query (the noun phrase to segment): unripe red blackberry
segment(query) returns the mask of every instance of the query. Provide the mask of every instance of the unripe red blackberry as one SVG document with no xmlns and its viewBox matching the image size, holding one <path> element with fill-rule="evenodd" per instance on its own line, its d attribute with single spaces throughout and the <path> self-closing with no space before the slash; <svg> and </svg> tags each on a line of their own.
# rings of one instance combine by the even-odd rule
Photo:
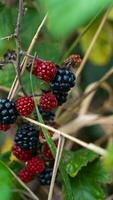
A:
<svg viewBox="0 0 113 200">
<path fill-rule="evenodd" d="M 6 124 L 0 124 L 0 131 L 4 131 L 4 132 L 10 129 L 10 125 Z"/>
<path fill-rule="evenodd" d="M 26 150 L 36 151 L 38 147 L 39 139 L 39 134 L 37 128 L 36 130 L 34 126 L 27 123 L 25 123 L 20 126 L 22 127 L 19 127 L 16 133 L 15 140 L 16 145 L 20 147 L 21 149 Z"/>
<path fill-rule="evenodd" d="M 70 67 L 74 67 L 74 68 L 79 66 L 81 63 L 81 58 L 79 54 L 73 54 L 69 56 L 64 62 L 66 66 Z"/>
<path fill-rule="evenodd" d="M 40 139 L 44 140 L 45 138 L 44 134 L 41 128 L 39 131 L 39 135 Z M 54 132 L 49 130 L 48 131 L 49 135 L 52 137 L 54 134 Z"/>
<path fill-rule="evenodd" d="M 56 69 L 55 64 L 54 64 L 50 61 L 44 61 L 37 58 L 36 60 L 35 58 L 34 65 L 32 73 L 36 76 L 40 78 L 42 80 L 43 80 L 48 83 L 53 79 L 55 75 L 57 70 Z"/>
<path fill-rule="evenodd" d="M 21 97 L 16 100 L 16 108 L 19 114 L 19 115 L 24 116 L 29 116 L 32 112 L 35 106 L 33 99 L 31 97 L 23 96 L 25 97 Z"/>
<path fill-rule="evenodd" d="M 58 103 L 56 97 L 50 92 L 46 92 L 48 93 L 45 93 L 41 96 L 40 101 L 40 106 L 42 110 L 46 112 L 50 112 L 50 111 L 58 106 Z"/>
<path fill-rule="evenodd" d="M 17 115 L 16 106 L 15 108 L 15 103 L 7 99 L 0 99 L 0 124 L 12 124 L 16 121 Z"/>
<path fill-rule="evenodd" d="M 48 144 L 46 142 L 43 146 L 42 151 L 43 156 L 50 160 L 54 160 L 54 157 Z M 56 148 L 58 144 L 58 141 L 54 141 Z"/>
<path fill-rule="evenodd" d="M 24 150 L 20 148 L 20 147 L 15 144 L 14 143 L 12 150 L 13 153 L 16 157 L 18 159 L 21 161 L 25 162 L 31 159 L 32 157 L 32 152 L 29 150 Z"/>
<path fill-rule="evenodd" d="M 28 183 L 29 182 L 33 179 L 33 175 L 32 174 L 27 168 L 26 166 L 25 168 L 24 168 L 19 172 L 18 176 L 24 183 Z"/>
<path fill-rule="evenodd" d="M 45 165 L 44 162 L 40 157 L 36 156 L 34 157 L 30 160 L 29 160 L 27 164 L 27 168 L 34 176 L 36 173 L 40 173 L 45 169 Z"/>
</svg>

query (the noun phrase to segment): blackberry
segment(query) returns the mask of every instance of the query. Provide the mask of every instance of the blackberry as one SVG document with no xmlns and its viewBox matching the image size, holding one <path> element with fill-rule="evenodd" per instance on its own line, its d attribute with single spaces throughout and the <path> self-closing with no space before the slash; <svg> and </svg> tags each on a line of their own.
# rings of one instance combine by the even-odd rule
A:
<svg viewBox="0 0 113 200">
<path fill-rule="evenodd" d="M 58 102 L 58 105 L 62 105 L 63 103 L 67 101 L 67 99 L 68 93 L 64 93 L 56 91 L 53 91 L 53 93 L 55 96 Z"/>
<path fill-rule="evenodd" d="M 38 179 L 39 177 L 39 181 L 41 185 L 50 185 L 52 176 L 53 169 L 51 168 L 46 168 L 43 172 L 39 174 Z"/>
<path fill-rule="evenodd" d="M 49 122 L 53 122 L 55 117 L 55 114 L 52 112 L 47 112 L 43 111 L 41 107 L 39 105 L 39 111 L 42 116 L 43 120 Z M 36 120 L 37 118 L 37 113 L 36 112 L 34 113 Z"/>
<path fill-rule="evenodd" d="M 29 123 L 25 123 L 19 128 L 18 129 L 15 137 L 15 141 L 16 145 L 20 147 L 21 149 L 26 150 L 31 150 L 34 151 L 32 152 L 37 151 L 39 140 L 39 136 L 38 132 L 33 125 L 27 124 Z"/>
<path fill-rule="evenodd" d="M 17 115 L 16 106 L 15 108 L 15 103 L 7 99 L 0 99 L 0 123 L 5 124 L 12 124 L 16 121 Z"/>
<path fill-rule="evenodd" d="M 44 110 L 46 112 L 50 112 L 54 109 L 58 107 L 58 103 L 56 98 L 54 94 L 53 96 L 53 93 L 49 91 L 44 93 L 43 94 L 40 99 L 39 104 L 43 111 Z"/>
<path fill-rule="evenodd" d="M 42 80 L 48 83 L 51 82 L 51 81 L 54 77 L 56 73 L 57 70 L 55 64 L 50 61 L 46 61 L 45 59 L 45 61 L 38 58 L 34 60 L 34 64 L 32 74 L 36 76 Z"/>
<path fill-rule="evenodd" d="M 75 84 L 75 76 L 71 70 L 64 67 L 63 68 L 59 69 L 61 68 L 58 69 L 55 77 L 51 83 L 50 86 L 53 91 L 56 90 L 62 92 L 68 92 L 72 86 L 73 87 Z"/>
</svg>

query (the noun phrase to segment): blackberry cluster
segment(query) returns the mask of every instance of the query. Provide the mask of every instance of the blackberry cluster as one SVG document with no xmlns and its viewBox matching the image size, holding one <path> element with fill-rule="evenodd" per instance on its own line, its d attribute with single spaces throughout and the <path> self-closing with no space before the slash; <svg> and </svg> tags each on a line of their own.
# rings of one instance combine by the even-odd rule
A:
<svg viewBox="0 0 113 200">
<path fill-rule="evenodd" d="M 17 112 L 15 107 L 15 103 L 7 99 L 0 99 L 0 123 L 3 124 L 13 124 L 16 120 L 17 116 Z"/>
<path fill-rule="evenodd" d="M 67 68 L 63 67 L 64 68 L 60 68 L 58 69 L 55 77 L 52 81 L 50 85 L 50 87 L 53 93 L 56 97 L 59 105 L 62 105 L 65 101 L 66 103 L 68 93 L 71 88 L 75 85 L 75 76 L 71 70 Z"/>
<path fill-rule="evenodd" d="M 50 148 L 47 143 L 42 144 L 45 139 L 46 141 L 45 135 L 42 129 L 37 129 L 32 125 L 28 123 L 23 123 L 17 130 L 13 147 L 12 146 L 12 151 L 16 158 L 25 163 L 24 168 L 20 171 L 18 175 L 20 179 L 26 183 L 32 180 L 36 174 L 40 174 L 38 176 L 40 184 L 45 185 L 50 185 L 53 169 L 54 157 L 52 153 Z M 61 68 L 56 68 L 56 65 L 50 61 L 45 61 L 41 59 L 37 58 L 34 63 L 32 74 L 49 84 L 49 91 L 44 92 L 39 101 L 39 110 L 44 120 L 48 124 L 52 124 L 53 128 L 55 125 L 54 121 L 55 115 L 52 111 L 65 102 L 66 102 L 69 90 L 75 85 L 75 76 L 70 68 L 65 67 Z M 30 97 L 25 96 L 17 99 L 15 103 L 7 99 L 0 99 L 0 130 L 6 130 L 10 128 L 10 124 L 14 123 L 17 117 L 17 115 L 22 116 L 27 116 L 31 115 L 35 106 L 34 100 Z M 9 60 L 15 59 L 16 55 L 13 58 L 9 53 L 3 56 L 6 61 L 8 56 L 10 56 Z M 80 63 L 80 59 L 78 56 L 74 57 L 75 60 L 78 65 Z M 70 63 L 73 58 L 72 57 L 64 63 L 65 65 Z M 48 131 L 50 137 L 53 137 L 54 133 L 53 131 Z M 57 139 L 54 143 L 57 148 L 58 143 Z M 34 114 L 37 119 L 36 112 Z M 10 52 L 11 54 L 14 52 Z M 48 162 L 48 164 L 45 163 Z"/>
<path fill-rule="evenodd" d="M 53 169 L 51 168 L 46 168 L 43 172 L 39 174 L 38 179 L 41 185 L 50 185 L 52 176 Z"/>
<path fill-rule="evenodd" d="M 17 146 L 18 146 L 22 149 L 27 150 L 36 151 L 38 147 L 39 140 L 39 136 L 38 132 L 35 128 L 35 127 L 27 123 L 25 123 L 19 128 L 18 128 L 15 138 L 15 142 Z"/>
</svg>

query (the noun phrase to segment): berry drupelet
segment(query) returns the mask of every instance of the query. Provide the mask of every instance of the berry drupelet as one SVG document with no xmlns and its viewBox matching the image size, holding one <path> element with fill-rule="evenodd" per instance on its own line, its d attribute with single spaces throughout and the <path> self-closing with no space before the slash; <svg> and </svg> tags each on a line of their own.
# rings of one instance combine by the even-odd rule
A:
<svg viewBox="0 0 113 200">
<path fill-rule="evenodd" d="M 27 123 L 25 123 L 19 128 L 18 129 L 15 137 L 15 141 L 16 145 L 20 147 L 21 149 L 26 150 L 37 151 L 39 140 L 39 135 L 38 130 L 36 130 L 34 126 Z"/>
<path fill-rule="evenodd" d="M 32 152 L 29 150 L 24 150 L 20 148 L 20 147 L 15 144 L 14 144 L 12 148 L 12 151 L 13 153 L 16 157 L 18 159 L 21 161 L 25 162 L 31 159 L 32 157 Z"/>
<path fill-rule="evenodd" d="M 50 61 L 44 61 L 40 59 L 37 58 L 36 60 L 35 58 L 34 65 L 33 69 L 32 74 L 36 76 L 42 80 L 43 80 L 48 83 L 53 79 L 55 75 L 57 70 L 55 66 L 55 64 L 54 64 Z"/>
<path fill-rule="evenodd" d="M 67 92 L 75 85 L 75 76 L 71 70 L 67 68 L 63 67 L 64 68 L 60 68 L 58 69 L 56 74 L 50 85 L 50 86 L 52 90 L 52 91 Z"/>
<path fill-rule="evenodd" d="M 50 112 L 50 111 L 58 106 L 58 103 L 56 98 L 51 92 L 47 92 L 43 94 L 40 99 L 40 106 L 42 110 L 46 112 Z"/>
<path fill-rule="evenodd" d="M 54 157 L 51 151 L 51 149 L 50 149 L 48 144 L 46 142 L 43 146 L 42 151 L 43 156 L 49 160 L 52 160 L 50 161 L 54 160 Z M 54 141 L 55 146 L 57 147 L 58 143 L 57 139 L 56 141 Z"/>
<path fill-rule="evenodd" d="M 3 124 L 12 124 L 16 121 L 17 115 L 16 106 L 15 108 L 15 103 L 7 99 L 0 99 L 0 123 Z"/>
<path fill-rule="evenodd" d="M 43 172 L 39 174 L 38 179 L 41 185 L 50 185 L 52 176 L 53 169 L 51 168 L 46 168 Z"/>
</svg>

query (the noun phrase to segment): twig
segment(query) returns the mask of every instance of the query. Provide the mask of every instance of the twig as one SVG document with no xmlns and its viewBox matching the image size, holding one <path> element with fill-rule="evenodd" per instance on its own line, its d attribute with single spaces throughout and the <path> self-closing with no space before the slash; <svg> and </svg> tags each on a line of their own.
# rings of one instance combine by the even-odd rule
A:
<svg viewBox="0 0 113 200">
<path fill-rule="evenodd" d="M 28 56 L 30 58 L 34 59 L 36 57 L 32 55 L 31 55 L 26 52 L 21 50 L 20 53 L 21 55 Z"/>
<path fill-rule="evenodd" d="M 15 36 L 16 42 L 17 52 L 16 67 L 16 71 L 19 83 L 22 90 L 25 96 L 27 96 L 27 94 L 22 83 L 21 75 L 20 73 L 21 69 L 20 68 L 21 56 L 20 52 L 21 50 L 20 35 L 20 28 L 22 20 L 24 9 L 23 4 L 23 0 L 19 0 L 19 9 L 18 14 L 16 27 L 15 32 L 16 38 Z"/>
<path fill-rule="evenodd" d="M 113 200 L 113 194 L 109 196 L 106 200 Z"/>
<path fill-rule="evenodd" d="M 111 6 L 106 12 L 103 17 L 100 24 L 99 25 L 98 29 L 97 29 L 95 34 L 89 46 L 83 59 L 81 64 L 76 73 L 76 76 L 79 77 L 83 69 L 86 62 L 93 47 L 102 29 L 106 21 L 108 15 L 111 9 Z"/>
<path fill-rule="evenodd" d="M 87 143 L 79 139 L 67 134 L 52 127 L 41 123 L 32 119 L 24 117 L 22 118 L 32 123 L 41 127 L 43 127 L 51 131 L 63 136 L 64 137 L 70 140 L 71 140 L 76 143 L 88 149 L 97 153 L 101 155 L 105 155 L 106 153 L 106 151 L 102 148 L 95 145 L 91 143 Z"/>
<path fill-rule="evenodd" d="M 64 145 L 64 142 L 65 140 L 63 136 L 60 136 L 59 139 L 57 150 L 55 159 L 55 163 L 54 164 L 52 177 L 51 181 L 50 188 L 48 196 L 48 200 L 52 200 L 53 193 L 55 181 L 58 169 L 61 157 Z"/>
<path fill-rule="evenodd" d="M 32 198 L 31 194 L 24 190 L 20 189 L 14 189 L 11 191 L 17 193 L 21 194 L 21 193 L 25 196 Z M 33 199 L 34 199 L 34 198 L 33 197 Z"/>
<path fill-rule="evenodd" d="M 6 36 L 2 38 L 0 38 L 0 40 L 9 40 L 16 37 L 16 36 L 15 32 L 14 34 L 12 34 L 8 36 Z"/>
<path fill-rule="evenodd" d="M 7 64 L 12 64 L 12 61 L 0 61 L 0 67 L 1 67 Z"/>
<path fill-rule="evenodd" d="M 36 34 L 34 36 L 28 49 L 27 54 L 31 54 L 32 51 L 34 46 L 37 41 L 39 34 L 47 18 L 47 14 L 46 14 L 40 25 L 37 30 Z M 18 77 L 16 76 L 11 88 L 11 89 L 8 96 L 9 99 L 12 99 L 16 93 L 18 86 L 19 86 Z M 24 71 L 29 60 L 30 59 L 26 56 L 25 56 L 22 62 L 21 67 L 21 75 L 22 75 Z"/>
</svg>

